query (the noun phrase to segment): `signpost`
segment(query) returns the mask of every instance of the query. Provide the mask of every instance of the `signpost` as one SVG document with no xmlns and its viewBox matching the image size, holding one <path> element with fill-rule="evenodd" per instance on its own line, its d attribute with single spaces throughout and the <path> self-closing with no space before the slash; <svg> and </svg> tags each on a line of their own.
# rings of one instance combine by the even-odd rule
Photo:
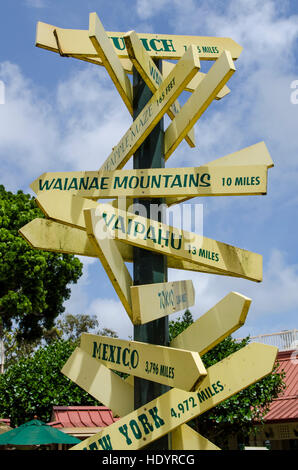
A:
<svg viewBox="0 0 298 470">
<path fill-rule="evenodd" d="M 196 417 L 269 374 L 273 369 L 278 349 L 274 347 L 257 343 L 252 343 L 212 366 L 207 369 L 207 376 L 200 384 L 195 392 L 186 392 L 174 388 L 136 410 L 130 413 L 99 433 L 74 446 L 70 450 L 135 450 L 140 449 L 164 435 L 174 430 L 181 425 Z"/>
<path fill-rule="evenodd" d="M 153 320 L 187 308 L 195 304 L 195 294 L 192 281 L 188 280 L 186 281 L 181 281 L 133 286 L 131 288 L 132 312 L 134 324 L 143 324 Z"/>
<path fill-rule="evenodd" d="M 242 47 L 229 38 L 110 32 L 106 32 L 96 13 L 90 13 L 88 30 L 65 29 L 39 22 L 37 26 L 36 46 L 67 56 L 104 66 L 133 118 L 133 122 L 98 171 L 44 173 L 31 184 L 37 203 L 47 218 L 36 218 L 18 231 L 34 249 L 96 257 L 100 260 L 134 327 L 134 338 L 130 340 L 83 334 L 80 343 L 61 370 L 63 374 L 122 418 L 71 449 L 110 450 L 163 449 L 184 450 L 218 450 L 217 446 L 184 424 L 269 374 L 273 369 L 277 348 L 259 344 L 250 344 L 206 370 L 200 357 L 244 324 L 252 300 L 232 291 L 169 343 L 168 315 L 193 305 L 195 297 L 192 281 L 168 282 L 167 268 L 190 270 L 211 274 L 238 277 L 257 282 L 262 281 L 262 256 L 170 225 L 165 223 L 165 205 L 177 204 L 195 197 L 218 196 L 263 195 L 267 193 L 267 171 L 274 165 L 264 141 L 197 167 L 185 168 L 165 168 L 165 162 L 183 139 L 194 148 L 194 125 L 213 101 L 227 95 L 230 91 L 226 84 L 235 71 L 234 60 L 239 57 Z M 214 60 L 207 74 L 200 73 L 200 60 Z M 178 99 L 184 89 L 192 93 L 182 107 Z M 163 116 L 167 113 L 172 121 L 164 132 Z M 133 169 L 123 169 L 124 165 L 133 156 Z M 156 213 L 150 213 L 152 203 L 162 208 Z M 130 374 L 125 381 L 113 371 Z M 133 275 L 129 271 L 125 262 L 133 262 Z M 102 204 L 98 199 L 112 199 L 111 203 Z M 127 73 L 133 73 L 133 85 L 128 77 Z M 177 64 L 169 63 L 171 59 L 178 60 Z M 140 213 L 140 206 L 147 211 Z"/>
</svg>

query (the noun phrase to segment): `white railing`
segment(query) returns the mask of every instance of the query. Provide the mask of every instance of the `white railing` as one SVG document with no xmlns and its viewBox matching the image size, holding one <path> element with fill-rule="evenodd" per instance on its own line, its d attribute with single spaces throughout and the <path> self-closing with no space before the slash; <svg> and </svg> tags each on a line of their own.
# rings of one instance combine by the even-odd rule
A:
<svg viewBox="0 0 298 470">
<path fill-rule="evenodd" d="M 270 334 L 266 334 L 250 337 L 250 342 L 258 342 L 278 347 L 279 351 L 298 349 L 298 329 L 291 330 L 287 330 L 280 332 Z M 236 340 L 241 341 L 242 337 Z"/>
</svg>

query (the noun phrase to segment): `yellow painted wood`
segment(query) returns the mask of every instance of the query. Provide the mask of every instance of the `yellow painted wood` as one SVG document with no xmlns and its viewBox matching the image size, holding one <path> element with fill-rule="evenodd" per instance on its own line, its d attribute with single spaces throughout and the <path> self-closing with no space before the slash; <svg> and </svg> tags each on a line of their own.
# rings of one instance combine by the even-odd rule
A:
<svg viewBox="0 0 298 470">
<path fill-rule="evenodd" d="M 195 293 L 192 281 L 190 280 L 183 281 L 180 281 L 132 286 L 131 289 L 131 293 L 133 320 L 133 324 L 144 324 L 148 322 L 165 316 L 187 308 L 193 306 L 195 301 Z"/>
<path fill-rule="evenodd" d="M 70 225 L 82 229 L 86 230 L 84 215 L 84 209 L 97 209 L 98 203 L 92 200 L 83 198 L 69 193 L 60 194 L 56 192 L 50 193 L 40 193 L 37 195 L 36 202 L 39 207 L 48 218 L 58 221 L 63 221 L 64 224 Z"/>
<path fill-rule="evenodd" d="M 268 150 L 264 142 L 260 142 L 225 156 L 212 161 L 205 165 L 209 168 L 209 172 L 211 167 L 217 167 L 219 168 L 233 166 L 241 166 L 241 170 L 251 165 L 251 169 L 255 165 L 263 165 L 268 169 L 273 167 L 274 165 Z M 173 204 L 180 203 L 191 198 L 189 197 L 168 197 L 166 202 L 169 206 Z"/>
<path fill-rule="evenodd" d="M 86 231 L 76 227 L 73 227 L 51 220 L 36 218 L 21 228 L 19 232 L 32 248 L 43 250 L 77 255 L 94 257 L 98 258 L 98 254 L 88 237 Z M 208 268 L 189 262 L 167 256 L 167 263 L 169 268 L 188 270 L 192 271 L 226 275 L 226 273 L 220 273 L 215 270 Z M 126 262 L 133 262 L 133 246 L 117 240 L 115 242 L 122 258 Z"/>
<path fill-rule="evenodd" d="M 221 449 L 201 435 L 189 426 L 184 424 L 176 428 L 172 433 L 172 445 L 171 450 L 201 450 L 199 451 L 208 450 L 219 450 Z"/>
<path fill-rule="evenodd" d="M 101 403 L 110 408 L 115 416 L 124 416 L 132 410 L 134 406 L 133 393 L 133 387 L 126 381 L 106 367 L 104 364 L 100 363 L 80 348 L 78 346 L 64 365 L 61 372 L 72 381 Z"/>
<path fill-rule="evenodd" d="M 182 259 L 219 272 L 224 272 L 230 275 L 235 275 L 247 279 L 258 282 L 262 281 L 262 256 L 258 254 L 251 252 L 183 230 L 136 215 L 115 209 L 111 205 L 103 204 L 99 204 L 94 216 L 95 224 L 100 224 L 104 221 L 112 238 L 115 238 L 123 242 L 178 259 Z M 95 211 L 94 209 L 87 209 L 91 211 Z"/>
<path fill-rule="evenodd" d="M 184 36 L 164 34 L 144 33 L 137 33 L 140 39 L 145 43 L 149 53 L 153 58 L 168 59 L 180 59 L 188 46 L 195 45 L 202 60 L 215 60 L 219 57 L 223 50 L 229 50 L 234 60 L 238 58 L 241 53 L 243 48 L 230 38 L 197 36 Z M 52 31 L 57 30 L 60 38 L 61 48 L 66 55 L 85 59 L 99 56 L 89 40 L 88 31 L 84 30 L 65 29 L 38 21 L 36 35 L 36 46 L 55 52 L 60 53 L 54 36 Z M 122 50 L 115 48 L 118 56 L 122 58 L 128 58 L 128 56 L 123 39 L 125 32 L 106 32 L 114 44 L 118 42 Z"/>
<path fill-rule="evenodd" d="M 112 80 L 129 111 L 132 116 L 133 114 L 133 98 L 132 85 L 118 57 L 112 44 L 105 31 L 103 26 L 96 13 L 91 13 L 89 16 L 89 37 L 95 49 L 102 61 Z"/>
<path fill-rule="evenodd" d="M 167 202 L 171 204 L 194 197 L 221 196 L 256 195 L 267 194 L 267 166 L 263 165 L 231 166 L 217 166 L 212 164 L 198 167 L 178 168 L 141 169 L 133 170 L 121 170 L 97 172 L 93 171 L 79 172 L 60 172 L 44 173 L 30 185 L 39 198 L 43 194 L 43 200 L 47 197 L 53 201 L 57 201 L 61 194 L 74 194 L 86 198 L 95 200 L 100 199 L 125 197 L 130 199 L 137 198 L 156 198 L 165 197 Z"/>
<path fill-rule="evenodd" d="M 163 81 L 163 75 L 158 68 L 144 47 L 136 32 L 135 31 L 131 31 L 124 36 L 125 45 L 130 59 L 136 69 L 152 92 L 154 94 Z M 167 113 L 172 121 L 177 113 L 180 111 L 181 107 L 177 99 L 169 109 Z M 195 140 L 194 129 L 192 128 L 186 136 L 185 139 L 190 147 L 195 147 Z M 171 70 L 175 67 L 174 63 Z"/>
<path fill-rule="evenodd" d="M 131 294 L 130 289 L 133 284 L 133 281 L 116 244 L 114 239 L 104 236 L 104 233 L 99 234 L 99 236 L 95 236 L 95 231 L 99 229 L 99 227 L 95 228 L 94 215 L 88 211 L 84 211 L 86 229 L 89 238 L 114 288 L 126 311 L 130 319 L 132 319 Z"/>
<path fill-rule="evenodd" d="M 207 369 L 207 375 L 195 392 L 187 392 L 176 389 L 172 389 L 109 426 L 99 433 L 74 446 L 70 450 L 138 450 L 166 434 L 173 431 L 179 426 L 200 415 L 271 373 L 274 365 L 278 350 L 276 347 L 256 343 L 252 343 Z"/>
<path fill-rule="evenodd" d="M 199 352 L 200 355 L 203 355 L 244 324 L 251 304 L 251 299 L 236 292 L 230 292 L 214 306 L 190 325 L 170 342 L 170 346 L 174 348 L 181 348 Z"/>
<path fill-rule="evenodd" d="M 206 73 L 201 72 L 197 72 L 197 73 L 193 79 L 186 85 L 185 90 L 186 91 L 193 93 L 196 89 L 199 84 L 203 79 L 205 77 Z M 175 65 L 175 63 L 164 60 L 162 63 L 162 68 L 163 76 L 166 77 L 171 71 Z M 221 99 L 225 96 L 230 93 L 231 90 L 229 89 L 227 85 L 224 85 L 223 87 L 218 93 L 215 98 L 216 100 L 220 100 Z"/>
<path fill-rule="evenodd" d="M 122 168 L 128 160 L 134 153 L 160 120 L 183 90 L 186 84 L 195 74 L 200 67 L 200 63 L 197 52 L 191 45 L 169 75 L 162 83 L 142 110 L 119 142 L 113 149 L 111 153 L 102 165 L 100 170 L 109 171 Z"/>
<path fill-rule="evenodd" d="M 199 84 L 194 93 L 192 94 L 179 113 L 171 123 L 165 132 L 164 146 L 165 152 L 165 159 L 167 160 L 187 134 L 188 130 L 192 128 L 196 122 L 202 115 L 215 98 L 219 92 L 236 70 L 229 51 L 224 51 L 211 68 L 204 78 Z"/>
<path fill-rule="evenodd" d="M 105 366 L 114 370 L 125 373 L 145 379 L 188 391 L 194 389 L 203 380 L 207 373 L 198 353 L 180 349 L 175 349 L 164 346 L 156 345 L 140 342 L 123 340 L 106 336 L 101 336 L 85 333 L 81 336 L 80 348 L 86 352 L 92 357 L 105 364 Z"/>
</svg>

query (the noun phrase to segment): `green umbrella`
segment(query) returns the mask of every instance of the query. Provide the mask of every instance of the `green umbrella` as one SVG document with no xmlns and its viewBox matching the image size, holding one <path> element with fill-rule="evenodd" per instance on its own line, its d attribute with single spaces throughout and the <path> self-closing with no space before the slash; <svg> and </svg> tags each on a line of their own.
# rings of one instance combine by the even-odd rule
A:
<svg viewBox="0 0 298 470">
<path fill-rule="evenodd" d="M 40 420 L 34 419 L 16 428 L 11 430 L 0 435 L 0 445 L 40 445 L 61 443 L 62 444 L 75 444 L 81 442 L 80 440 L 46 424 Z"/>
</svg>

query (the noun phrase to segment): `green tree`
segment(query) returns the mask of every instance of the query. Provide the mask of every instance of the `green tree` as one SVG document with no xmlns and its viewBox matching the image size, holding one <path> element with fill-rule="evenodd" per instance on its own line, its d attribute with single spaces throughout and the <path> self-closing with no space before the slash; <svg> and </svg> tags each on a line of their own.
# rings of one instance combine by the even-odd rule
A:
<svg viewBox="0 0 298 470">
<path fill-rule="evenodd" d="M 15 194 L 6 191 L 4 186 L 0 185 L 0 339 L 3 335 L 3 329 L 9 331 L 13 328 L 16 333 L 17 340 L 34 341 L 40 339 L 43 333 L 53 327 L 55 318 L 64 311 L 63 302 L 70 297 L 70 283 L 76 283 L 82 273 L 82 265 L 78 258 L 71 255 L 54 253 L 32 249 L 26 241 L 19 235 L 18 230 L 23 226 L 36 217 L 43 217 L 42 213 L 31 196 L 20 191 Z"/>
<path fill-rule="evenodd" d="M 244 444 L 249 434 L 257 430 L 256 423 L 261 423 L 265 414 L 267 413 L 272 400 L 278 396 L 285 387 L 283 380 L 284 374 L 277 373 L 278 363 L 276 363 L 271 374 L 236 394 L 198 417 L 189 424 L 205 437 L 218 446 L 223 449 L 227 448 L 227 437 L 233 434 L 238 436 Z M 229 336 L 201 357 L 206 369 L 227 357 L 231 354 L 246 346 L 249 342 L 249 336 L 242 341 L 238 341 Z M 170 323 L 170 333 L 173 338 L 185 329 L 193 321 L 189 314 L 185 317 L 186 312 L 182 318 Z"/>
<path fill-rule="evenodd" d="M 13 426 L 17 426 L 31 419 L 36 415 L 40 419 L 47 422 L 51 419 L 51 413 L 53 405 L 67 406 L 76 405 L 100 405 L 97 401 L 61 373 L 61 369 L 72 353 L 75 347 L 75 342 L 58 339 L 45 347 L 41 347 L 30 357 L 23 357 L 15 364 L 7 369 L 4 374 L 0 375 L 0 417 L 10 418 Z"/>
</svg>

